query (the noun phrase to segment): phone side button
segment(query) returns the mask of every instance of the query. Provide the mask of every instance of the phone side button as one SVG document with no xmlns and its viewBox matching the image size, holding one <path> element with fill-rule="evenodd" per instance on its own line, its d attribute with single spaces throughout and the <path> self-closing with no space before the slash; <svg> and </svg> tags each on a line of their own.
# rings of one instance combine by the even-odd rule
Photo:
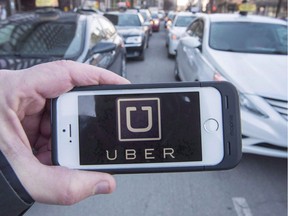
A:
<svg viewBox="0 0 288 216">
<path fill-rule="evenodd" d="M 204 124 L 204 128 L 207 132 L 212 133 L 217 131 L 219 127 L 219 123 L 215 119 L 211 118 L 211 119 L 206 120 Z"/>
</svg>

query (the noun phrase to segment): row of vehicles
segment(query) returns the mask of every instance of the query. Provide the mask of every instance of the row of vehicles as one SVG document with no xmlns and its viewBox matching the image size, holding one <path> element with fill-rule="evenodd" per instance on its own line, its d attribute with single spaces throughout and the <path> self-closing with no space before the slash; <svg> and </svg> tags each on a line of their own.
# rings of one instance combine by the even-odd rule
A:
<svg viewBox="0 0 288 216">
<path fill-rule="evenodd" d="M 174 73 L 177 80 L 184 81 L 227 81 L 233 83 L 239 91 L 242 124 L 243 142 L 243 151 L 251 153 L 287 158 L 288 109 L 287 40 L 287 22 L 272 18 L 242 14 L 203 14 L 179 13 L 175 15 L 172 23 L 168 26 L 166 43 L 168 56 L 175 56 L 175 64 Z M 192 21 L 184 26 L 179 28 L 178 20 L 189 17 Z"/>
<path fill-rule="evenodd" d="M 170 12 L 165 21 L 165 25 L 167 33 L 166 40 L 167 52 L 169 57 L 175 56 L 175 64 L 174 73 L 177 80 L 184 81 L 227 81 L 232 83 L 238 88 L 241 106 L 243 141 L 243 151 L 253 153 L 278 157 L 287 157 L 287 125 L 288 121 L 287 64 L 287 25 L 285 21 L 257 16 L 233 14 L 207 14 L 184 12 Z M 40 63 L 62 59 L 68 59 L 101 67 L 108 69 L 126 78 L 126 58 L 131 57 L 144 60 L 145 56 L 145 51 L 149 46 L 149 40 L 153 31 L 159 31 L 160 25 L 159 15 L 153 19 L 153 14 L 146 10 L 119 12 L 109 12 L 99 15 L 93 12 L 82 10 L 64 13 L 55 9 L 42 9 L 34 12 L 17 14 L 4 21 L 0 21 L 0 69 L 23 69 Z"/>
<path fill-rule="evenodd" d="M 145 54 L 145 50 L 149 45 L 149 39 L 153 31 L 159 31 L 160 21 L 152 18 L 144 9 L 141 13 L 133 11 L 121 12 L 111 12 L 103 14 L 98 14 L 94 11 L 81 9 L 74 12 L 63 12 L 57 9 L 51 8 L 39 9 L 33 12 L 18 13 L 5 20 L 0 22 L 0 69 L 21 69 L 30 67 L 36 64 L 62 59 L 67 59 L 90 64 L 108 69 L 124 77 L 126 76 L 126 58 L 135 57 L 140 60 L 144 60 Z M 143 12 L 147 13 L 146 21 L 144 18 Z"/>
</svg>

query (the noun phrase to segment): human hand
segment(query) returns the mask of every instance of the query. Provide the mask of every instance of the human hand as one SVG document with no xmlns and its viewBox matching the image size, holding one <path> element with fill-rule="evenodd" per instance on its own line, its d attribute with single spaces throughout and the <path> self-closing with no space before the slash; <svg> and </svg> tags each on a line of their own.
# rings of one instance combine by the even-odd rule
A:
<svg viewBox="0 0 288 216">
<path fill-rule="evenodd" d="M 99 194 L 104 194 L 113 192 L 116 186 L 114 178 L 108 174 L 96 172 L 73 170 L 63 167 L 55 166 L 51 166 L 51 138 L 50 115 L 50 99 L 58 96 L 70 90 L 75 86 L 82 86 L 102 84 L 127 84 L 129 81 L 106 70 L 96 67 L 70 61 L 57 61 L 38 65 L 28 69 L 13 71 L 4 70 L 0 72 L 0 149 L 7 159 L 24 187 L 34 200 L 43 203 L 68 205 L 76 203 L 92 195 Z"/>
</svg>

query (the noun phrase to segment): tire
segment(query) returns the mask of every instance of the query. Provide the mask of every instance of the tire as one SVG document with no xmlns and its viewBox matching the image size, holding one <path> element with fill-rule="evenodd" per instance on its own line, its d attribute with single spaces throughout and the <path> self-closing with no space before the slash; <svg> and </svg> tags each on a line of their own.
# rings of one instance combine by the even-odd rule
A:
<svg viewBox="0 0 288 216">
<path fill-rule="evenodd" d="M 178 68 L 177 63 L 175 60 L 174 74 L 175 80 L 177 81 L 181 81 L 181 79 L 179 75 L 179 71 Z"/>
<path fill-rule="evenodd" d="M 169 42 L 168 40 L 167 47 L 167 57 L 169 58 L 173 58 L 175 56 L 171 54 L 169 52 Z"/>
<path fill-rule="evenodd" d="M 148 35 L 147 41 L 146 48 L 149 48 L 149 44 L 150 36 Z"/>
<path fill-rule="evenodd" d="M 145 48 L 143 48 L 143 49 L 140 56 L 138 58 L 139 60 L 144 61 L 145 57 Z"/>
<path fill-rule="evenodd" d="M 127 78 L 126 67 L 126 56 L 124 55 L 122 56 L 121 65 L 121 76 L 125 78 Z"/>
</svg>

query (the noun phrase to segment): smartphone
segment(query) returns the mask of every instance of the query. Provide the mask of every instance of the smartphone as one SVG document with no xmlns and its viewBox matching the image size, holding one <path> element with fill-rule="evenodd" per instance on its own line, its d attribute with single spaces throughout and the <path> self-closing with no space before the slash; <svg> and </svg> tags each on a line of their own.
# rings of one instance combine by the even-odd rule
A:
<svg viewBox="0 0 288 216">
<path fill-rule="evenodd" d="M 238 93 L 233 85 L 227 82 L 197 82 L 195 83 L 141 84 L 98 86 L 93 86 L 77 88 L 52 100 L 52 135 L 53 139 L 52 152 L 54 164 L 76 169 L 92 170 L 115 173 L 166 172 L 227 169 L 235 167 L 239 162 L 242 154 L 241 147 L 241 131 Z"/>
</svg>

